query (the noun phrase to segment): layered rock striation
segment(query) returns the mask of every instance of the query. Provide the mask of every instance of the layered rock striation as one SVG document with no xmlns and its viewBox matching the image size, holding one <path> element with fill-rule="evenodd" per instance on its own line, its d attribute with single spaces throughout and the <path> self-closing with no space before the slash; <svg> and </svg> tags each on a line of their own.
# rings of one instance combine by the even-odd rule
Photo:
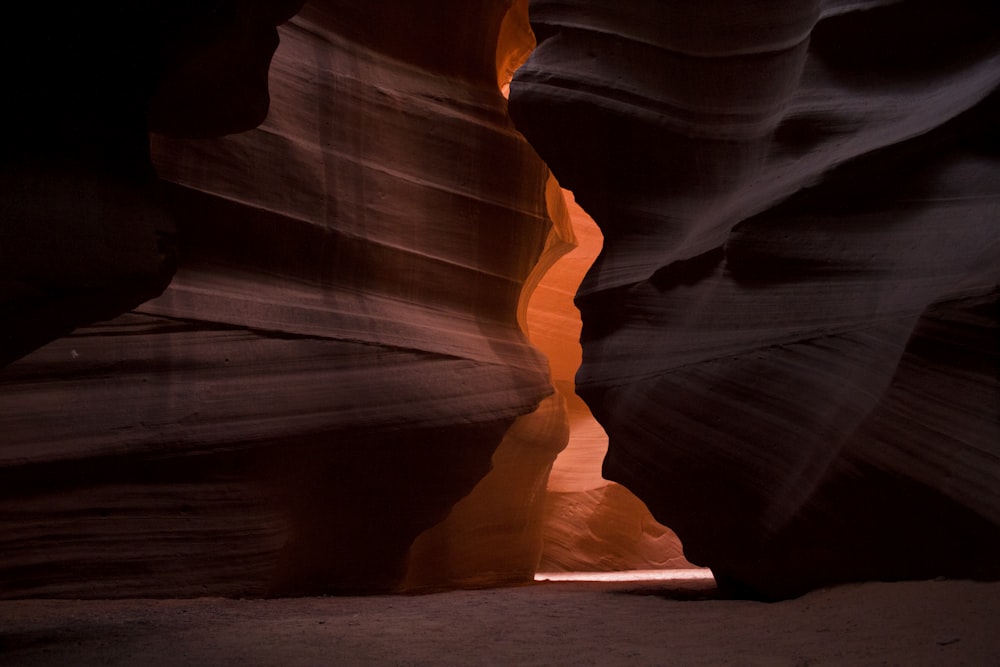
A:
<svg viewBox="0 0 1000 667">
<path fill-rule="evenodd" d="M 162 294 L 110 320 L 87 324 L 5 367 L 0 380 L 0 596 L 120 597 L 125 596 L 276 595 L 396 590 L 406 575 L 409 546 L 421 532 L 439 522 L 483 478 L 502 439 L 526 440 L 548 451 L 528 475 L 542 481 L 565 436 L 565 415 L 545 405 L 526 433 L 507 431 L 553 393 L 546 363 L 518 325 L 523 290 L 544 254 L 556 246 L 546 201 L 547 168 L 510 123 L 498 84 L 497 40 L 510 3 L 454 1 L 428 12 L 412 3 L 310 2 L 281 32 L 281 44 L 271 65 L 270 117 L 258 130 L 221 139 L 189 140 L 156 137 L 151 153 L 164 187 L 162 202 L 176 226 L 176 273 Z M 209 96 L 204 107 L 183 107 L 182 120 L 213 113 Z M 198 88 L 191 73 L 176 85 Z M 534 561 L 511 568 L 530 574 Z"/>
<path fill-rule="evenodd" d="M 588 270 L 600 253 L 602 237 L 595 223 L 576 203 L 572 192 L 562 191 L 577 246 L 548 270 L 531 297 L 528 310 L 528 331 L 531 339 L 549 358 L 554 387 L 566 403 L 569 420 L 568 442 L 553 463 L 546 490 L 541 556 L 538 565 L 539 571 L 606 571 L 692 567 L 683 557 L 680 541 L 670 529 L 656 522 L 643 503 L 624 487 L 601 477 L 601 466 L 608 447 L 608 437 L 576 392 L 574 376 L 580 366 L 582 353 L 579 341 L 581 326 L 579 310 L 573 305 L 574 296 Z"/>
<path fill-rule="evenodd" d="M 6 101 L 0 115 L 6 133 L 0 154 L 0 364 L 6 364 L 85 323 L 111 318 L 163 292 L 176 265 L 175 224 L 162 206 L 149 153 L 149 129 L 185 136 L 213 136 L 250 129 L 262 121 L 268 109 L 267 69 L 277 43 L 276 27 L 301 7 L 302 0 L 221 0 L 209 4 L 194 2 L 108 2 L 96 7 L 61 1 L 46 4 L 18 3 L 4 10 L 9 32 L 0 47 Z"/>
<path fill-rule="evenodd" d="M 986 1 L 872 0 L 705 2 L 534 0 L 529 7 L 539 46 L 513 82 L 510 112 L 501 92 L 533 46 L 525 0 L 362 3 L 314 0 L 283 28 L 277 54 L 274 28 L 302 3 L 262 0 L 249 3 L 155 3 L 11 9 L 15 30 L 0 47 L 10 101 L 0 112 L 10 135 L 0 161 L 0 597 L 244 596 L 386 591 L 526 581 L 540 560 L 551 567 L 644 567 L 682 563 L 673 534 L 648 518 L 644 504 L 682 537 L 689 560 L 712 567 L 723 587 L 745 594 L 776 598 L 847 579 L 1000 575 L 998 320 L 998 10 Z M 603 470 L 639 497 L 583 468 L 605 444 L 568 380 L 580 354 L 567 338 L 575 325 L 549 303 L 576 288 L 551 266 L 578 240 L 556 184 L 535 147 L 601 227 L 605 244 L 576 297 L 584 320 L 578 389 L 611 438 Z M 574 443 L 548 483 L 549 470 L 568 437 Z"/>
<path fill-rule="evenodd" d="M 636 492 L 659 520 L 677 531 L 692 562 L 712 567 L 722 584 L 742 593 L 777 598 L 843 579 L 1000 575 L 999 390 L 996 370 L 998 254 L 997 86 L 1000 76 L 997 9 L 990 3 L 878 2 L 634 2 L 533 0 L 530 11 L 539 46 L 512 82 L 511 111 L 518 127 L 601 227 L 606 244 L 576 297 L 583 316 L 583 360 L 577 387 L 611 438 L 604 474 Z"/>
</svg>

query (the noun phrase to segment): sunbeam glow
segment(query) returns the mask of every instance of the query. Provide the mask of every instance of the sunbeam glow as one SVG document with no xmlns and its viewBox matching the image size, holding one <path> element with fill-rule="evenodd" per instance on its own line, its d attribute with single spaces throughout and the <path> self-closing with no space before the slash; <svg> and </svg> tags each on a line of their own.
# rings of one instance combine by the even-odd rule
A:
<svg viewBox="0 0 1000 667">
<path fill-rule="evenodd" d="M 535 574 L 535 581 L 579 581 L 602 582 L 676 581 L 690 581 L 713 580 L 712 570 L 705 568 L 696 568 L 695 569 L 633 570 L 606 572 L 540 572 Z"/>
</svg>

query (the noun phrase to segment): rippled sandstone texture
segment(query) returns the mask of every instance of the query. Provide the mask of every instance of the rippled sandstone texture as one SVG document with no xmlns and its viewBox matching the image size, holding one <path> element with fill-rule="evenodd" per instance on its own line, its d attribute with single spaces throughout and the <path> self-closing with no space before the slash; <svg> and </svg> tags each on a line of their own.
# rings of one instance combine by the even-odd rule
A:
<svg viewBox="0 0 1000 667">
<path fill-rule="evenodd" d="M 528 303 L 528 329 L 530 338 L 548 357 L 554 386 L 566 402 L 570 430 L 567 444 L 553 463 L 546 490 L 539 571 L 596 571 L 692 567 L 683 557 L 680 542 L 671 530 L 655 521 L 641 501 L 626 489 L 601 477 L 601 464 L 608 448 L 608 437 L 575 391 L 574 376 L 581 363 L 580 316 L 572 301 L 581 282 L 601 250 L 602 237 L 594 221 L 576 204 L 572 192 L 562 191 L 577 246 L 547 270 Z"/>
<path fill-rule="evenodd" d="M 996 120 L 1000 57 L 995 3 L 716 1 L 706 3 L 531 0 L 530 11 L 539 46 L 511 85 L 511 113 L 518 127 L 601 227 L 606 245 L 577 295 L 585 327 L 578 389 L 611 437 L 604 473 L 639 494 L 660 521 L 678 531 L 690 561 L 712 567 L 723 586 L 754 595 L 780 597 L 843 579 L 1000 575 L 1000 442 L 997 312 L 1000 241 Z"/>
<path fill-rule="evenodd" d="M 0 115 L 5 134 L 0 155 L 0 366 L 84 324 L 113 317 L 162 292 L 175 269 L 175 225 L 161 205 L 149 154 L 149 128 L 182 136 L 211 136 L 250 129 L 262 121 L 268 108 L 267 68 L 277 43 L 276 27 L 302 6 L 302 0 L 217 0 L 210 4 L 188 1 L 106 2 L 96 6 L 58 0 L 48 3 L 14 3 L 3 10 L 7 29 L 0 51 L 5 99 Z"/>
<path fill-rule="evenodd" d="M 0 387 L 0 597 L 46 596 L 83 597 L 309 594 L 397 589 L 406 574 L 408 550 L 418 534 L 438 522 L 488 472 L 495 449 L 506 436 L 542 452 L 524 476 L 543 488 L 548 464 L 565 440 L 565 415 L 545 400 L 552 392 L 545 360 L 528 342 L 517 321 L 524 289 L 545 252 L 561 252 L 545 200 L 548 171 L 510 122 L 498 86 L 497 39 L 508 3 L 459 0 L 437 4 L 433 13 L 404 1 L 379 3 L 311 2 L 281 32 L 281 45 L 271 65 L 271 116 L 258 130 L 222 139 L 191 141 L 157 138 L 152 156 L 165 185 L 162 199 L 176 225 L 176 275 L 162 295 L 111 320 L 86 325 L 1 369 Z M 523 579 L 534 566 L 530 560 L 508 559 Z M 195 104 L 179 116 L 189 120 L 202 111 Z M 422 584 L 419 561 L 411 578 Z"/>
</svg>

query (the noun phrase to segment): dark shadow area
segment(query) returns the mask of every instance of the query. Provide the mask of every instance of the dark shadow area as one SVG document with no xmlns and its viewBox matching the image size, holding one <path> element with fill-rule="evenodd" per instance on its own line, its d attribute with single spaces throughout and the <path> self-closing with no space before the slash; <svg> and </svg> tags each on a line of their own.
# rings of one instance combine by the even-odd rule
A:
<svg viewBox="0 0 1000 667">
<path fill-rule="evenodd" d="M 976 60 L 998 45 L 1000 18 L 1000 5 L 990 0 L 961 0 L 945 3 L 934 0 L 912 0 L 905 2 L 897 2 L 864 11 L 847 12 L 822 21 L 812 30 L 810 52 L 835 70 L 881 83 L 904 81 L 909 77 L 924 79 L 930 74 L 960 67 Z"/>
</svg>

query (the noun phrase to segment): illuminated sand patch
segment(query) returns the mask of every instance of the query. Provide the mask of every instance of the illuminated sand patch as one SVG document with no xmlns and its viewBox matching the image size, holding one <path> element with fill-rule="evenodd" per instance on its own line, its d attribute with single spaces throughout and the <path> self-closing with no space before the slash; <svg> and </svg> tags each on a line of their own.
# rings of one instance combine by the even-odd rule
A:
<svg viewBox="0 0 1000 667">
<path fill-rule="evenodd" d="M 635 570 L 604 572 L 540 572 L 535 574 L 535 581 L 586 582 L 631 582 L 654 581 L 707 581 L 714 580 L 711 570 L 707 568 L 693 568 L 689 569 L 651 570 Z"/>
</svg>

